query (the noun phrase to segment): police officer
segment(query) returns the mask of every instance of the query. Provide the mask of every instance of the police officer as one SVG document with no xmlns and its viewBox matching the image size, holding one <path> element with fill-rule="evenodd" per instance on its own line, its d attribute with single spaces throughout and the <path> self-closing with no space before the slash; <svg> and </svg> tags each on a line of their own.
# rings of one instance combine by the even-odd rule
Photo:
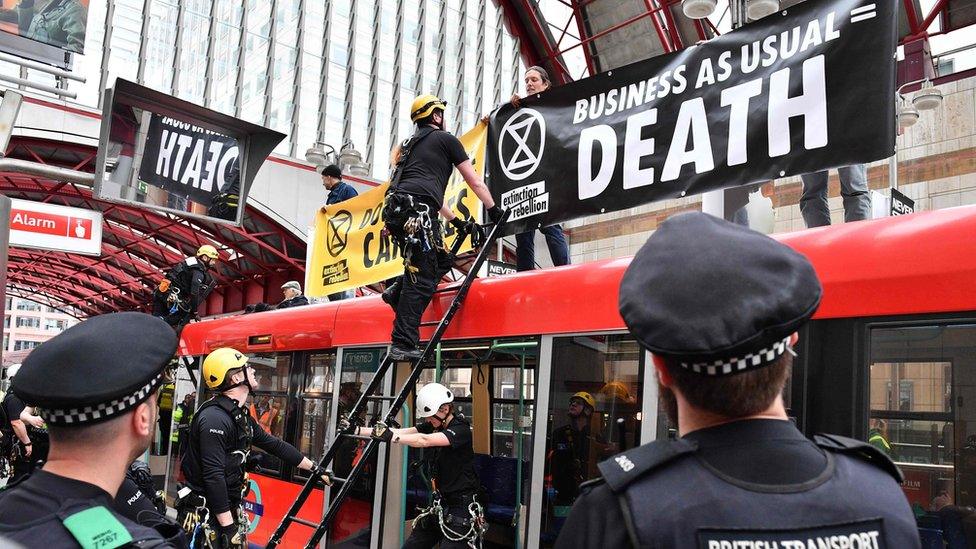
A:
<svg viewBox="0 0 976 549">
<path fill-rule="evenodd" d="M 26 405 L 11 386 L 3 399 L 2 405 L 9 422 L 12 439 L 12 469 L 11 482 L 15 482 L 29 475 L 46 460 L 48 451 L 48 435 L 47 430 L 42 419 L 32 413 L 32 409 Z M 8 368 L 8 377 L 13 380 L 22 365 L 15 365 Z"/>
<path fill-rule="evenodd" d="M 444 196 L 449 179 L 455 166 L 476 195 L 488 209 L 488 214 L 493 221 L 499 220 L 504 212 L 496 205 L 488 189 L 474 168 L 458 138 L 444 131 L 444 110 L 447 104 L 434 95 L 421 95 L 412 102 L 410 118 L 417 126 L 416 132 L 401 149 L 384 210 L 386 227 L 400 247 L 405 263 L 405 276 L 384 294 L 384 298 L 396 311 L 392 335 L 391 359 L 402 360 L 418 358 L 422 353 L 418 348 L 420 319 L 432 296 L 440 275 L 450 269 L 452 261 L 441 240 L 438 211 L 462 237 L 479 230 L 472 222 L 456 218 L 450 207 L 444 206 Z"/>
<path fill-rule="evenodd" d="M 781 394 L 791 369 L 798 329 L 814 314 L 821 300 L 821 285 L 808 259 L 790 248 L 756 232 L 699 212 L 673 216 L 659 227 L 634 258 L 620 285 L 620 312 L 631 333 L 653 353 L 662 403 L 678 430 L 679 439 L 655 441 L 620 454 L 598 465 L 603 477 L 585 484 L 557 541 L 557 547 L 810 547 L 911 548 L 920 546 L 916 523 L 899 483 L 902 474 L 884 454 L 868 443 L 831 435 L 806 439 L 788 419 Z"/>
<path fill-rule="evenodd" d="M 194 257 L 188 257 L 171 268 L 154 292 L 153 315 L 162 318 L 175 329 L 179 330 L 196 316 L 198 307 L 208 296 L 215 284 L 214 278 L 210 271 L 215 268 L 215 263 L 220 257 L 214 245 L 201 245 Z"/>
<path fill-rule="evenodd" d="M 591 452 L 591 444 L 593 440 L 591 434 L 591 418 L 595 408 L 595 400 L 591 394 L 582 390 L 574 394 L 570 399 L 567 414 L 570 423 L 553 431 L 551 446 L 550 471 L 553 486 L 557 491 L 555 501 L 557 505 L 569 505 L 574 501 L 578 493 L 578 489 L 583 480 L 590 477 L 588 470 L 591 458 L 595 457 Z"/>
<path fill-rule="evenodd" d="M 253 368 L 248 365 L 248 357 L 232 348 L 219 348 L 210 353 L 203 362 L 202 375 L 207 386 L 218 393 L 198 409 L 191 422 L 188 442 L 182 459 L 181 468 L 187 480 L 186 490 L 181 490 L 178 504 L 178 521 L 192 537 L 202 540 L 204 534 L 215 548 L 246 548 L 246 518 L 243 513 L 242 502 L 247 483 L 244 466 L 252 444 L 277 457 L 289 465 L 310 471 L 328 482 L 326 472 L 292 446 L 266 432 L 249 413 L 245 403 L 256 384 Z"/>
<path fill-rule="evenodd" d="M 435 502 L 414 520 L 412 533 L 403 545 L 403 549 L 428 549 L 440 542 L 441 549 L 476 547 L 484 531 L 483 511 L 477 497 L 480 485 L 474 466 L 473 440 L 471 426 L 464 416 L 455 412 L 453 405 L 454 395 L 447 387 L 438 383 L 427 383 L 416 394 L 417 418 L 425 420 L 416 427 L 404 428 L 389 428 L 380 422 L 374 428 L 356 427 L 355 434 L 371 436 L 387 442 L 417 448 L 432 448 L 437 451 L 433 461 L 432 488 Z M 348 425 L 340 424 L 340 429 L 349 429 Z"/>
<path fill-rule="evenodd" d="M 164 381 L 165 370 L 178 344 L 174 332 L 163 321 L 141 313 L 128 312 L 96 316 L 74 326 L 39 346 L 27 357 L 12 386 L 27 404 L 35 406 L 49 427 L 51 446 L 47 464 L 20 483 L 0 493 L 0 535 L 29 547 L 58 548 L 87 547 L 177 547 L 154 530 L 136 524 L 113 510 L 113 501 L 130 463 L 145 451 L 153 437 L 156 420 L 156 392 Z"/>
</svg>

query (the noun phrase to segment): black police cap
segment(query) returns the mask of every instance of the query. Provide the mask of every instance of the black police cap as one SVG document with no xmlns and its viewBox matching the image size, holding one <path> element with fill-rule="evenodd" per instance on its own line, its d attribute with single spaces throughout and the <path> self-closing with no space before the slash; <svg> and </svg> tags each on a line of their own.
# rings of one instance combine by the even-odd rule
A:
<svg viewBox="0 0 976 549">
<path fill-rule="evenodd" d="M 637 253 L 623 277 L 619 297 L 620 312 L 631 333 L 652 352 L 691 371 L 705 375 L 730 375 L 767 365 L 786 352 L 790 336 L 812 316 L 820 303 L 822 287 L 810 262 L 791 248 L 759 233 L 703 213 L 675 215 L 662 224 Z"/>
<path fill-rule="evenodd" d="M 116 416 L 131 409 L 143 401 L 162 383 L 164 371 L 176 351 L 178 338 L 172 328 L 161 319 L 142 313 L 125 312 L 96 316 L 77 324 L 34 349 L 26 359 L 12 384 L 13 390 L 28 404 L 38 407 L 41 416 L 50 424 L 67 426 L 93 423 Z"/>
</svg>

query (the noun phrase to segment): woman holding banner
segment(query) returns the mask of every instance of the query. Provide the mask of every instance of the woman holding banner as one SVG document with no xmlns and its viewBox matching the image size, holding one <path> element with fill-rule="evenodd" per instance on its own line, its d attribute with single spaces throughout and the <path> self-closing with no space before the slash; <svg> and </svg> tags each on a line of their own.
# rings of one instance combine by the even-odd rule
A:
<svg viewBox="0 0 976 549">
<path fill-rule="evenodd" d="M 538 229 L 545 237 L 554 267 L 570 264 L 568 245 L 561 226 L 557 224 Z M 532 270 L 535 266 L 534 230 L 515 235 L 516 241 L 517 267 L 518 271 Z M 524 78 L 526 93 L 530 95 L 542 93 L 551 87 L 551 82 L 547 71 L 539 66 L 532 66 L 526 70 Z M 511 99 L 511 104 L 517 108 L 521 106 L 521 97 L 516 94 Z"/>
</svg>

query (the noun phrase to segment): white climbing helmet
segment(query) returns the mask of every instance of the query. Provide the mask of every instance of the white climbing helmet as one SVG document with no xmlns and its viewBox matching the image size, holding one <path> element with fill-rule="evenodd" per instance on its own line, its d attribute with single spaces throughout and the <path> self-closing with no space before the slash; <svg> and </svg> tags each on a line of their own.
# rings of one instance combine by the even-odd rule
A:
<svg viewBox="0 0 976 549">
<path fill-rule="evenodd" d="M 422 419 L 433 416 L 443 404 L 449 403 L 453 402 L 454 398 L 453 392 L 443 385 L 438 383 L 428 383 L 421 388 L 417 393 L 416 403 L 417 413 L 417 417 Z"/>
</svg>

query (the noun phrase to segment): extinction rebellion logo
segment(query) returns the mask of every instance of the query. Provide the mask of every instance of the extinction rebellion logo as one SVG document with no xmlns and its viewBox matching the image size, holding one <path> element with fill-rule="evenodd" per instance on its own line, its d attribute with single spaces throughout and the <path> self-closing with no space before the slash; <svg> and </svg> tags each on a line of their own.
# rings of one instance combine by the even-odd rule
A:
<svg viewBox="0 0 976 549">
<path fill-rule="evenodd" d="M 541 162 L 545 147 L 546 133 L 546 125 L 544 117 L 538 111 L 528 108 L 522 108 L 506 121 L 500 133 L 498 150 L 502 172 L 510 181 L 522 181 L 533 174 Z M 512 210 L 510 221 L 516 220 L 547 212 L 549 207 L 549 196 L 545 186 L 545 181 L 539 181 L 507 191 L 501 195 L 501 206 Z"/>
<path fill-rule="evenodd" d="M 337 258 L 345 249 L 348 242 L 348 234 L 352 225 L 352 216 L 349 211 L 341 210 L 328 220 L 326 243 L 330 255 Z"/>
</svg>

